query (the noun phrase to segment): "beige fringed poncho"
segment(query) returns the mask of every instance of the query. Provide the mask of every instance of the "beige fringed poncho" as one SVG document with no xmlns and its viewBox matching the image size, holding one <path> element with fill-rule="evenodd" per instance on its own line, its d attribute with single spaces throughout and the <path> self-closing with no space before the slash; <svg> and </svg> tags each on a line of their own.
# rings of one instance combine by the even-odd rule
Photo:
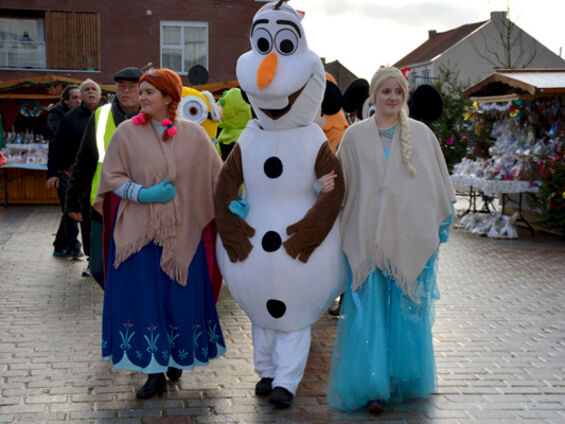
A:
<svg viewBox="0 0 565 424">
<path fill-rule="evenodd" d="M 451 214 L 450 202 L 455 202 L 455 196 L 443 155 L 436 137 L 428 127 L 420 122 L 408 118 L 411 135 L 412 151 L 412 162 L 417 172 L 413 178 L 401 158 L 399 130 L 395 131 L 390 156 L 386 159 L 379 137 L 375 119 L 369 118 L 352 126 L 346 131 L 337 154 L 343 170 L 346 190 L 340 228 L 344 249 L 353 272 L 353 290 L 359 288 L 374 268 L 378 268 L 394 278 L 397 284 L 407 295 L 414 298 L 414 282 L 439 245 L 438 231 L 441 222 Z"/>
<path fill-rule="evenodd" d="M 149 188 L 167 178 L 176 188 L 176 197 L 167 203 L 140 204 L 122 198 L 116 216 L 113 236 L 116 248 L 115 268 L 152 241 L 163 247 L 160 263 L 162 269 L 169 277 L 182 285 L 186 285 L 189 266 L 201 239 L 202 231 L 214 217 L 213 195 L 216 181 L 221 167 L 221 161 L 203 128 L 186 120 L 178 118 L 174 123 L 178 133 L 167 141 L 162 141 L 153 124 L 136 125 L 130 120 L 124 122 L 116 130 L 108 147 L 101 170 L 100 184 L 95 202 L 101 202 L 105 193 L 113 191 L 129 180 Z"/>
</svg>

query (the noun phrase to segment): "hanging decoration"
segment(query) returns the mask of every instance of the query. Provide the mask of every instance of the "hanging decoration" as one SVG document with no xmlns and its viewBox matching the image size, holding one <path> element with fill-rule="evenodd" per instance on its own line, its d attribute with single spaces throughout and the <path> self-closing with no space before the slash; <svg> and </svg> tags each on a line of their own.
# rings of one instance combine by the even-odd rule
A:
<svg viewBox="0 0 565 424">
<path fill-rule="evenodd" d="M 24 100 L 20 105 L 19 111 L 21 115 L 25 116 L 26 117 L 38 117 L 42 112 L 42 110 L 40 104 L 35 100 L 29 99 L 31 100 Z"/>
</svg>

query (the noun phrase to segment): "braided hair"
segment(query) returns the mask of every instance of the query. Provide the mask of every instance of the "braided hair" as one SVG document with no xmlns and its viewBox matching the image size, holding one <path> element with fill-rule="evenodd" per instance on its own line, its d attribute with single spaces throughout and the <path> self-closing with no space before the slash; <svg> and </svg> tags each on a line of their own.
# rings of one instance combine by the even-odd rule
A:
<svg viewBox="0 0 565 424">
<path fill-rule="evenodd" d="M 165 68 L 161 69 L 155 69 L 151 68 L 142 75 L 139 81 L 140 83 L 144 81 L 152 85 L 161 92 L 163 96 L 170 95 L 171 101 L 168 106 L 168 119 L 173 123 L 176 121 L 176 113 L 178 105 L 181 99 L 182 91 L 182 83 L 181 79 L 174 71 Z M 163 134 L 163 141 L 165 141 L 171 137 L 166 130 Z M 142 124 L 146 124 L 150 120 L 149 116 L 143 113 L 144 121 Z"/>
<path fill-rule="evenodd" d="M 391 78 L 398 82 L 403 92 L 404 103 L 406 103 L 409 95 L 408 84 L 406 79 L 400 70 L 393 67 L 385 67 L 378 69 L 372 78 L 370 86 L 370 95 L 374 105 L 376 102 L 376 94 L 379 87 L 386 79 Z M 410 130 L 406 113 L 402 107 L 399 114 L 400 140 L 401 144 L 400 145 L 402 157 L 402 161 L 406 166 L 411 175 L 414 177 L 416 176 L 416 171 L 412 163 L 412 150 Z"/>
</svg>

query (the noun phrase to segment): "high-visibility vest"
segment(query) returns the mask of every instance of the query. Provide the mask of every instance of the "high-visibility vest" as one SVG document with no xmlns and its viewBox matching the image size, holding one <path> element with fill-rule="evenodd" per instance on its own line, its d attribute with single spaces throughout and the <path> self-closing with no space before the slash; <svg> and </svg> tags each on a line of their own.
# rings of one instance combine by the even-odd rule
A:
<svg viewBox="0 0 565 424">
<path fill-rule="evenodd" d="M 112 136 L 116 129 L 116 127 L 113 116 L 111 112 L 111 102 L 98 108 L 95 112 L 95 120 L 96 142 L 98 154 L 98 161 L 95 173 L 92 181 L 90 199 L 90 204 L 93 205 L 95 200 L 99 184 L 101 168 L 107 147 Z"/>
</svg>

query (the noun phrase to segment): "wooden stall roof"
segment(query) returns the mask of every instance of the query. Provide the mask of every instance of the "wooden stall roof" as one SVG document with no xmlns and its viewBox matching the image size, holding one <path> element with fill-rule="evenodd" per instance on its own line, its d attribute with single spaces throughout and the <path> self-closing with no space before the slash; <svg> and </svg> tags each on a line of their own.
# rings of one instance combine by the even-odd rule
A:
<svg viewBox="0 0 565 424">
<path fill-rule="evenodd" d="M 204 84 L 192 86 L 192 88 L 196 89 L 200 91 L 208 91 L 212 93 L 216 99 L 222 96 L 224 91 L 235 87 L 239 88 L 239 84 L 237 80 L 232 80 L 228 81 L 224 81 Z"/>
<path fill-rule="evenodd" d="M 46 76 L 32 77 L 0 82 L 0 99 L 6 98 L 19 99 L 59 99 L 60 93 L 49 89 L 59 86 L 64 86 L 72 84 L 80 85 L 82 80 L 75 79 L 54 75 L 44 75 Z M 104 94 L 115 93 L 116 89 L 111 85 L 99 84 Z M 40 88 L 42 92 L 30 93 L 30 88 Z M 17 92 L 21 89 L 28 89 L 24 92 Z"/>
<path fill-rule="evenodd" d="M 565 69 L 531 69 L 509 70 L 502 69 L 495 72 L 462 92 L 462 97 L 472 97 L 478 100 L 482 99 L 492 101 L 499 98 L 503 101 L 511 96 L 523 98 L 532 98 L 556 95 L 565 94 Z"/>
</svg>

